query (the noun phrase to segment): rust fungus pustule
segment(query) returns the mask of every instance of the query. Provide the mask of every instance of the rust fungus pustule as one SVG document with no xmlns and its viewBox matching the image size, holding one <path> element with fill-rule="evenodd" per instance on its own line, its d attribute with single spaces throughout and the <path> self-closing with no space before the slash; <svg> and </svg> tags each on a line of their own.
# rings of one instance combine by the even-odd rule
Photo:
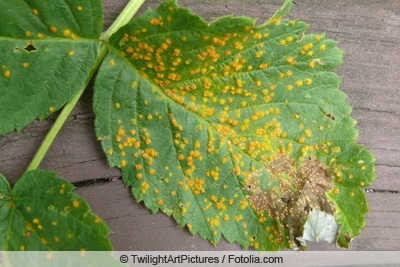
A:
<svg viewBox="0 0 400 267">
<path fill-rule="evenodd" d="M 11 77 L 10 76 L 10 71 L 7 70 L 3 72 L 3 76 L 7 78 Z"/>
</svg>

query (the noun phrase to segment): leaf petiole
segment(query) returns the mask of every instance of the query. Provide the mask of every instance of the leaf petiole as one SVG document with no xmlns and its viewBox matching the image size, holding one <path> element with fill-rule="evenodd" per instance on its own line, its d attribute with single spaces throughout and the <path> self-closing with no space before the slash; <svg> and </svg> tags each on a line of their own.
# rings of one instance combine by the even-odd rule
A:
<svg viewBox="0 0 400 267">
<path fill-rule="evenodd" d="M 101 35 L 100 39 L 102 42 L 99 48 L 99 53 L 95 62 L 92 68 L 88 73 L 88 77 L 84 85 L 73 97 L 70 102 L 66 104 L 42 143 L 31 162 L 27 168 L 27 171 L 37 169 L 61 128 L 77 103 L 93 76 L 96 70 L 97 70 L 108 51 L 108 38 L 120 28 L 130 21 L 133 16 L 134 16 L 145 0 L 130 0 L 130 2 L 126 5 L 124 9 L 117 18 L 107 30 Z"/>
<path fill-rule="evenodd" d="M 108 40 L 108 38 L 120 28 L 129 22 L 139 9 L 145 1 L 146 0 L 130 0 L 128 4 L 126 5 L 124 9 L 110 27 L 102 34 L 101 39 L 104 40 Z"/>
</svg>

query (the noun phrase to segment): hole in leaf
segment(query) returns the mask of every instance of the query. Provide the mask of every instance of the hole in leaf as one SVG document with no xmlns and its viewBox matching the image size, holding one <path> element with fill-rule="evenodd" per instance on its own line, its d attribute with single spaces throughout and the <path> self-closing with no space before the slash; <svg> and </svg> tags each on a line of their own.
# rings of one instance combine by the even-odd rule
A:
<svg viewBox="0 0 400 267">
<path fill-rule="evenodd" d="M 328 113 L 324 115 L 326 116 L 326 117 L 334 121 L 335 119 L 334 115 L 330 113 Z"/>
<path fill-rule="evenodd" d="M 247 184 L 249 185 L 245 185 L 245 187 L 243 189 L 247 191 L 251 192 L 252 186 L 251 184 Z"/>
<path fill-rule="evenodd" d="M 24 50 L 26 50 L 28 52 L 33 52 L 37 50 L 37 48 L 33 45 L 32 41 L 29 41 L 24 48 Z"/>
<path fill-rule="evenodd" d="M 304 208 L 304 211 L 308 212 L 310 208 L 309 204 L 307 202 Z"/>
<path fill-rule="evenodd" d="M 288 199 L 284 197 L 282 197 L 281 200 L 283 203 L 288 204 L 290 200 L 291 199 Z"/>
</svg>

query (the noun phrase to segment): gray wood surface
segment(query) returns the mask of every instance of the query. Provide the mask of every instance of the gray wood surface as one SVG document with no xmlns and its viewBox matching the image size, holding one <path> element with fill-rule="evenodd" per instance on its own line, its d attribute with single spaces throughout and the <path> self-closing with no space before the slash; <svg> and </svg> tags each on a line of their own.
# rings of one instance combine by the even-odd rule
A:
<svg viewBox="0 0 400 267">
<path fill-rule="evenodd" d="M 359 134 L 358 143 L 363 145 L 375 155 L 377 179 L 366 194 L 370 209 L 367 215 L 364 231 L 352 241 L 350 250 L 400 250 L 400 108 L 399 82 L 400 68 L 400 1 L 370 0 L 296 0 L 288 16 L 293 19 L 297 18 L 311 24 L 308 32 L 326 32 L 327 37 L 338 40 L 340 48 L 345 51 L 344 62 L 335 72 L 342 78 L 341 88 L 348 96 L 347 102 L 354 107 L 352 115 L 358 122 L 357 127 Z M 161 213 L 151 214 L 141 203 L 137 203 L 119 179 L 120 175 L 119 171 L 109 167 L 94 134 L 94 116 L 92 112 L 92 89 L 88 88 L 54 142 L 40 167 L 57 172 L 60 176 L 72 182 L 88 181 L 96 184 L 78 186 L 76 192 L 88 201 L 93 211 L 102 217 L 113 231 L 109 236 L 116 250 L 236 250 L 241 248 L 235 244 L 230 245 L 222 239 L 215 249 L 209 242 L 196 236 L 192 237 L 187 230 L 179 228 L 174 221 Z M 19 133 L 10 133 L 0 137 L 0 171 L 13 182 L 23 173 L 58 114 L 55 114 L 42 122 L 35 121 Z M 259 22 L 266 21 L 279 7 L 284 0 L 181 0 L 179 4 L 192 9 L 209 21 L 223 15 L 231 14 L 257 17 Z M 119 0 L 103 0 L 106 26 L 115 19 L 127 1 Z M 322 243 L 312 243 L 309 250 L 332 250 L 337 249 Z M 155 7 L 163 1 L 148 0 L 139 12 L 150 6 Z"/>
</svg>

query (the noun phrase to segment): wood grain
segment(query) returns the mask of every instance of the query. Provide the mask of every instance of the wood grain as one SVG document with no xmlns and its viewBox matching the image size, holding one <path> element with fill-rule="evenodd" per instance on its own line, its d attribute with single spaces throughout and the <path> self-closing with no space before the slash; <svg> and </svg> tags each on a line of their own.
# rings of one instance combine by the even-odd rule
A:
<svg viewBox="0 0 400 267">
<path fill-rule="evenodd" d="M 358 143 L 363 145 L 375 155 L 377 179 L 366 194 L 371 212 L 367 213 L 365 228 L 360 236 L 356 237 L 351 244 L 350 250 L 400 250 L 400 162 L 400 99 L 399 95 L 400 53 L 400 1 L 368 0 L 296 0 L 288 16 L 293 19 L 298 18 L 311 24 L 308 32 L 326 32 L 327 37 L 338 40 L 340 48 L 345 51 L 344 62 L 335 72 L 342 78 L 341 88 L 348 96 L 347 102 L 354 107 L 352 115 L 358 122 L 357 127 L 359 134 Z M 152 214 L 140 203 L 136 203 L 119 179 L 115 181 L 79 187 L 76 192 L 88 201 L 94 212 L 102 216 L 113 232 L 110 238 L 116 250 L 239 250 L 239 246 L 235 244 L 231 245 L 223 240 L 214 248 L 206 241 L 197 236 L 193 237 L 184 229 L 180 229 L 172 219 L 160 213 Z M 54 142 L 40 167 L 57 172 L 62 177 L 72 182 L 91 181 L 104 178 L 117 178 L 121 175 L 118 170 L 109 167 L 94 134 L 94 116 L 92 112 L 92 88 L 89 87 L 69 118 Z M 41 122 L 35 121 L 19 133 L 10 133 L 0 137 L 0 170 L 13 184 L 25 170 L 47 132 L 56 118 L 56 114 Z M 231 14 L 257 17 L 259 22 L 265 21 L 278 9 L 283 1 L 279 0 L 180 0 L 180 5 L 190 8 L 209 21 L 223 15 Z M 109 26 L 122 9 L 127 1 L 115 0 L 103 0 L 105 15 L 105 26 Z M 310 250 L 329 250 L 336 249 L 322 243 L 311 243 Z M 148 0 L 138 13 L 150 7 L 155 7 L 162 1 Z"/>
</svg>

